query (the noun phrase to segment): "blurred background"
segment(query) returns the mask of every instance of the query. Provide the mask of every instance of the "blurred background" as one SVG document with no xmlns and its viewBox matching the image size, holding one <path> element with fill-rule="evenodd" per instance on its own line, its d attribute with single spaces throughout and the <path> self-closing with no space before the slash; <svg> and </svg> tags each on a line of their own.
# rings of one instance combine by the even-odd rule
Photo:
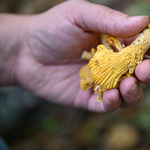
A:
<svg viewBox="0 0 150 150">
<path fill-rule="evenodd" d="M 45 101 L 36 97 L 20 88 L 16 87 L 0 87 L 0 134 L 8 145 L 13 150 L 146 150 L 150 149 L 150 86 L 147 84 L 142 84 L 145 95 L 144 101 L 137 107 L 128 109 L 120 109 L 112 113 L 102 114 L 92 113 L 84 110 L 56 105 Z M 0 0 L 0 12 L 16 13 L 23 14 L 33 14 L 43 12 L 65 0 Z M 101 4 L 126 13 L 130 15 L 150 15 L 150 0 L 130 0 L 88 0 L 94 3 Z"/>
</svg>

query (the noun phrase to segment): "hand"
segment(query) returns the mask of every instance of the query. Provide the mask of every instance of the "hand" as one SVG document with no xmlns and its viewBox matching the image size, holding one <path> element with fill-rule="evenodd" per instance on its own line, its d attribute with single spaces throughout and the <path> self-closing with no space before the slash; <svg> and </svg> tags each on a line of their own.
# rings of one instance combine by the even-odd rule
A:
<svg viewBox="0 0 150 150">
<path fill-rule="evenodd" d="M 28 91 L 33 93 L 38 96 L 49 101 L 61 104 L 88 109 L 88 110 L 98 112 L 108 112 L 116 110 L 121 106 L 128 107 L 137 105 L 143 99 L 143 92 L 136 78 L 132 77 L 124 79 L 121 83 L 119 89 L 112 89 L 104 92 L 102 102 L 98 103 L 96 100 L 96 96 L 91 90 L 81 91 L 79 84 L 80 80 L 78 74 L 80 69 L 86 62 L 80 59 L 80 57 L 84 49 L 89 50 L 93 47 L 96 47 L 100 42 L 100 34 L 103 33 L 122 38 L 127 38 L 135 35 L 143 29 L 145 28 L 149 21 L 147 16 L 128 17 L 129 16 L 120 12 L 110 9 L 106 7 L 90 3 L 86 1 L 67 1 L 41 14 L 30 16 L 26 20 L 26 30 L 21 30 L 24 39 L 18 52 L 16 60 L 14 64 L 15 80 L 18 84 Z M 143 77 L 141 70 L 144 65 L 146 69 L 149 65 L 150 61 L 146 61 L 138 65 L 136 72 L 138 79 L 144 81 L 150 72 L 150 67 Z"/>
</svg>

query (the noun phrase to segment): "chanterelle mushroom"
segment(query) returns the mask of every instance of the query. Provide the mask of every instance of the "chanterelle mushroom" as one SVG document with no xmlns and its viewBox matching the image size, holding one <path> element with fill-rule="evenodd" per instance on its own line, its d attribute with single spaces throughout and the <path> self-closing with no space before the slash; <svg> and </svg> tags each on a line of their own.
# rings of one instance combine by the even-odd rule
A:
<svg viewBox="0 0 150 150">
<path fill-rule="evenodd" d="M 90 60 L 88 64 L 82 67 L 79 73 L 80 79 L 81 77 L 80 86 L 82 90 L 86 90 L 92 87 L 94 91 L 97 95 L 97 101 L 101 101 L 103 92 L 106 90 L 114 88 L 118 88 L 121 81 L 125 78 L 130 76 L 134 76 L 134 72 L 135 68 L 143 59 L 145 52 L 149 49 L 150 45 L 150 22 L 146 29 L 144 29 L 134 41 L 128 46 L 124 48 L 122 48 L 122 44 L 120 42 L 117 38 L 111 36 L 107 36 L 106 41 L 110 44 L 108 45 L 114 46 L 117 48 L 118 52 L 114 52 L 113 49 L 109 50 L 103 45 L 99 45 L 97 46 L 97 50 L 94 55 L 93 52 L 93 48 L 91 52 L 91 53 L 86 51 L 85 53 L 88 53 L 88 57 Z M 86 55 L 82 55 L 82 58 L 84 58 L 83 56 L 87 56 Z"/>
</svg>

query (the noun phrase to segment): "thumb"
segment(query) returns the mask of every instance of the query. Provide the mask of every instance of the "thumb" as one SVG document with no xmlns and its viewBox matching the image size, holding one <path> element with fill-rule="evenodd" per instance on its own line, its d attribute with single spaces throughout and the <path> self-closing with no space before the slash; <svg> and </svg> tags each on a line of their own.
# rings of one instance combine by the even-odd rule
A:
<svg viewBox="0 0 150 150">
<path fill-rule="evenodd" d="M 76 1 L 76 9 L 76 16 L 74 16 L 76 21 L 76 24 L 84 29 L 84 30 L 89 31 L 93 31 L 111 35 L 121 38 L 127 38 L 135 35 L 141 31 L 148 25 L 149 21 L 149 20 L 148 16 L 130 16 L 123 13 L 109 8 L 105 6 L 94 4 L 91 3 L 86 1 Z"/>
</svg>

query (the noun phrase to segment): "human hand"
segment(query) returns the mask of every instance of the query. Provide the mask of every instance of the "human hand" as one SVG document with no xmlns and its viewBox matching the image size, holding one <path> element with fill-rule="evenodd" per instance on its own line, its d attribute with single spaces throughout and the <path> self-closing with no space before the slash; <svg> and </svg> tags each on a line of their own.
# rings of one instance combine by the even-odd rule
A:
<svg viewBox="0 0 150 150">
<path fill-rule="evenodd" d="M 80 59 L 80 57 L 84 49 L 89 50 L 93 47 L 96 47 L 100 42 L 100 34 L 103 33 L 122 38 L 127 38 L 135 35 L 143 29 L 145 28 L 149 21 L 147 16 L 130 17 L 120 12 L 110 9 L 106 7 L 90 3 L 86 1 L 67 1 L 41 14 L 30 16 L 26 20 L 26 30 L 22 30 L 22 35 L 24 35 L 24 40 L 21 44 L 14 66 L 14 73 L 15 81 L 26 90 L 33 93 L 38 96 L 49 101 L 70 106 L 79 107 L 92 111 L 99 112 L 108 112 L 116 110 L 121 106 L 126 107 L 136 106 L 143 99 L 143 91 L 137 79 L 133 77 L 126 78 L 121 83 L 119 89 L 112 89 L 104 92 L 102 102 L 98 103 L 96 100 L 96 96 L 91 90 L 81 91 L 79 84 L 80 81 L 78 73 L 80 69 L 86 62 Z M 136 67 L 135 73 L 138 79 L 145 82 L 150 73 L 150 61 L 144 61 Z M 142 74 L 143 68 L 144 67 L 145 75 Z"/>
</svg>

